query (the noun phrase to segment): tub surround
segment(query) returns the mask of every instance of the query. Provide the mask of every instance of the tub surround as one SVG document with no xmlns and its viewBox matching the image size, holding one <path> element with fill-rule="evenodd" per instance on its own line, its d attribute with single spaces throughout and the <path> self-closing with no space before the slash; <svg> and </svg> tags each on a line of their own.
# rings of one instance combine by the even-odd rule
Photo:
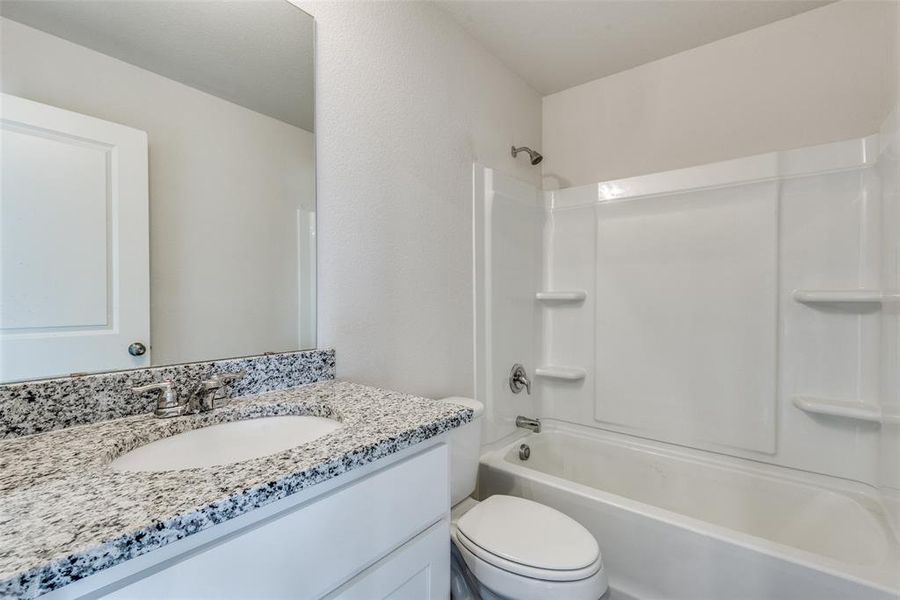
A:
<svg viewBox="0 0 900 600">
<path fill-rule="evenodd" d="M 583 384 L 543 377 L 536 382 L 540 416 L 878 486 L 880 413 L 888 410 L 890 367 L 879 357 L 898 355 L 885 340 L 896 339 L 896 333 L 878 335 L 890 318 L 896 285 L 878 274 L 878 266 L 897 272 L 889 259 L 897 242 L 878 228 L 897 219 L 881 198 L 890 185 L 885 175 L 893 150 L 888 136 L 879 134 L 783 150 L 544 193 L 548 211 L 542 276 L 548 289 L 588 291 L 581 305 L 539 304 L 540 319 L 553 324 L 536 333 L 542 364 L 585 369 Z M 504 315 L 494 326 L 494 339 L 503 339 L 521 320 Z M 641 345 L 647 322 L 661 324 L 650 346 Z M 513 346 L 515 360 L 538 362 Z M 701 322 L 707 326 L 696 332 L 684 324 Z M 506 263 L 492 265 L 493 272 L 508 272 Z M 529 243 L 541 249 L 540 231 Z M 510 356 L 492 356 L 492 360 L 508 364 Z M 516 223 L 514 216 L 502 214 L 499 219 Z"/>
<path fill-rule="evenodd" d="M 196 383 L 216 373 L 246 371 L 246 376 L 232 385 L 232 396 L 242 396 L 267 392 L 335 378 L 335 352 L 331 349 L 323 349 L 262 355 L 113 372 L 14 383 L 0 386 L 0 439 L 19 437 L 151 412 L 156 402 L 152 395 L 139 396 L 131 392 L 132 387 L 169 379 L 175 380 L 178 395 L 187 394 Z"/>
<path fill-rule="evenodd" d="M 816 599 L 821 600 L 896 600 L 900 591 L 900 575 L 897 571 L 900 550 L 877 495 L 871 487 L 861 484 L 627 436 L 546 418 L 541 434 L 523 433 L 489 445 L 480 457 L 479 494 L 488 497 L 496 493 L 518 496 L 558 509 L 586 527 L 599 542 L 612 587 L 628 597 L 691 600 L 698 598 L 764 598 L 768 600 Z M 519 449 L 523 443 L 530 447 L 528 460 L 520 457 Z"/>
<path fill-rule="evenodd" d="M 238 398 L 223 408 L 208 413 L 160 420 L 148 414 L 128 417 L 0 442 L 0 597 L 30 598 L 45 593 L 377 460 L 471 421 L 471 409 L 342 381 L 325 381 L 294 388 Z M 153 473 L 114 472 L 108 463 L 131 449 L 169 435 L 215 423 L 280 414 L 315 415 L 341 420 L 343 427 L 323 437 L 290 450 L 244 462 L 207 468 Z M 320 359 L 329 362 L 327 353 Z"/>
</svg>

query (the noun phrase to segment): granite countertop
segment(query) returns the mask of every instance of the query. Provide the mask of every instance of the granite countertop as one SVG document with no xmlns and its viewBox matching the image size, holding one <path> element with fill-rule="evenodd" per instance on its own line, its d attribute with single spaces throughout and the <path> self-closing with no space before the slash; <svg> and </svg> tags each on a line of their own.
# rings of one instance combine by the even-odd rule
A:
<svg viewBox="0 0 900 600">
<path fill-rule="evenodd" d="M 340 381 L 328 381 L 236 399 L 221 409 L 198 415 L 159 420 L 151 415 L 133 416 L 0 442 L 0 597 L 31 598 L 47 592 L 227 520 L 442 433 L 472 420 L 471 410 L 413 396 Z M 109 466 L 111 460 L 140 445 L 184 431 L 216 423 L 279 414 L 311 415 L 335 418 L 345 426 L 312 442 L 269 456 L 223 466 L 153 473 L 118 473 Z"/>
</svg>

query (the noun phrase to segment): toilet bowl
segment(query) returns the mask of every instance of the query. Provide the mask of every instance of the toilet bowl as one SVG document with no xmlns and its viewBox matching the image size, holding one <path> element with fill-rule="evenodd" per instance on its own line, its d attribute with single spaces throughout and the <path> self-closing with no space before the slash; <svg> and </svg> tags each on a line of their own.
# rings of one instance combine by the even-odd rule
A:
<svg viewBox="0 0 900 600">
<path fill-rule="evenodd" d="M 475 416 L 472 422 L 450 433 L 451 490 L 453 503 L 451 514 L 451 535 L 458 559 L 453 562 L 452 600 L 546 600 L 598 600 L 607 590 L 607 579 L 597 542 L 582 525 L 557 510 L 527 499 L 503 495 L 492 496 L 479 502 L 468 496 L 474 490 L 477 474 L 483 404 L 471 399 L 455 397 L 443 400 L 473 408 Z"/>
</svg>

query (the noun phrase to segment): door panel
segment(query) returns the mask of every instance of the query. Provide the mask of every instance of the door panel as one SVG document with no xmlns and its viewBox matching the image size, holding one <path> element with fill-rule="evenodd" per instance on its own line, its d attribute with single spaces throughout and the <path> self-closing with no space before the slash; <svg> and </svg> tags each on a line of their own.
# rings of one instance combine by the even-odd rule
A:
<svg viewBox="0 0 900 600">
<path fill-rule="evenodd" d="M 137 341 L 149 346 L 149 299 L 147 134 L 142 131 L 8 95 L 2 95 L 0 140 L 2 171 L 0 207 L 0 382 L 81 372 L 150 366 L 150 352 L 136 358 L 128 354 L 128 345 Z"/>
</svg>

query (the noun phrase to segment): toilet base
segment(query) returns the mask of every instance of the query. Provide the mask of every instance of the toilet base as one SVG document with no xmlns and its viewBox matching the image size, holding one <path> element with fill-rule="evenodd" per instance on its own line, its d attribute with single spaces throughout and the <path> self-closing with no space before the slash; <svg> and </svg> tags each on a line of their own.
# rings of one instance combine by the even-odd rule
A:
<svg viewBox="0 0 900 600">
<path fill-rule="evenodd" d="M 454 542 L 451 541 L 451 600 L 483 600 L 481 593 L 480 587 L 477 581 L 468 569 Z"/>
</svg>

